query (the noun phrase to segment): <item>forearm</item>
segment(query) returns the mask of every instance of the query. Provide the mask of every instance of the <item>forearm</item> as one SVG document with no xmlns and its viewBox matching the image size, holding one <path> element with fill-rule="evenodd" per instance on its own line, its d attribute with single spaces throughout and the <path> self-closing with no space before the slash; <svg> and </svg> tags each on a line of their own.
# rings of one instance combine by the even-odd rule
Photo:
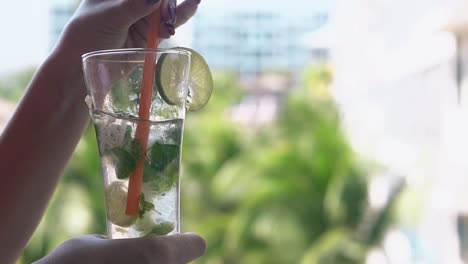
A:
<svg viewBox="0 0 468 264">
<path fill-rule="evenodd" d="M 12 119 L 0 139 L 0 158 L 2 183 L 0 187 L 0 212 L 2 220 L 0 227 L 0 263 L 10 263 L 18 256 L 30 237 L 39 221 L 54 190 L 62 172 L 88 122 L 87 110 L 84 102 L 85 92 L 79 55 L 65 55 L 66 53 L 55 52 L 38 70 Z"/>
</svg>

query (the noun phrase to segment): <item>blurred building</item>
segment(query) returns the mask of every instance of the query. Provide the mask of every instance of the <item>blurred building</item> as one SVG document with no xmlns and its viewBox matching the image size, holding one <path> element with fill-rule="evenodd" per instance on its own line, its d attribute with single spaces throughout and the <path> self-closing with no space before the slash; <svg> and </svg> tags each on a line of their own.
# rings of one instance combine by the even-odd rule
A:
<svg viewBox="0 0 468 264">
<path fill-rule="evenodd" d="M 308 49 L 301 40 L 305 34 L 313 31 L 325 24 L 328 18 L 328 7 L 331 1 L 321 1 L 299 0 L 292 3 L 287 1 L 272 1 L 262 0 L 252 1 L 242 0 L 238 1 L 219 0 L 204 2 L 197 15 L 194 19 L 193 28 L 193 47 L 204 55 L 213 70 L 228 70 L 237 72 L 243 75 L 255 75 L 259 73 L 275 71 L 286 72 L 301 71 L 310 60 Z"/>
<path fill-rule="evenodd" d="M 334 71 L 333 95 L 340 107 L 344 124 L 354 150 L 363 156 L 404 175 L 408 184 L 405 188 L 405 194 L 412 197 L 399 205 L 401 212 L 397 227 L 412 241 L 411 246 L 396 251 L 385 249 L 389 258 L 397 258 L 409 252 L 413 262 L 391 261 L 386 263 L 429 263 L 456 264 L 461 263 L 460 256 L 468 260 L 468 226 L 467 179 L 468 165 L 466 159 L 468 152 L 468 110 L 466 103 L 465 89 L 468 78 L 468 41 L 466 13 L 467 9 L 455 5 L 458 0 L 439 1 L 435 0 L 406 0 L 383 1 L 359 0 L 354 1 L 340 0 L 331 15 L 330 23 L 333 31 L 331 61 Z M 390 242 L 388 248 L 397 247 L 402 243 Z"/>
<path fill-rule="evenodd" d="M 312 62 L 322 62 L 328 59 L 328 49 L 311 49 L 303 39 L 308 35 L 322 27 L 328 21 L 328 11 L 334 0 L 328 0 L 313 1 L 307 0 L 298 0 L 294 2 L 262 0 L 241 0 L 235 1 L 225 0 L 203 1 L 203 7 L 199 9 L 193 20 L 193 31 L 192 47 L 204 56 L 213 71 L 229 71 L 239 74 L 242 83 L 249 93 L 239 104 L 230 109 L 229 114 L 231 119 L 242 124 L 252 127 L 273 121 L 278 113 L 281 99 L 288 89 L 293 88 L 298 77 L 302 75 L 305 67 Z"/>
<path fill-rule="evenodd" d="M 303 36 L 302 41 L 307 49 L 308 53 L 309 64 L 325 64 L 329 63 L 330 59 L 330 51 L 332 47 L 333 30 L 328 23 L 319 28 L 307 33 Z"/>
<path fill-rule="evenodd" d="M 72 16 L 77 7 L 81 1 L 79 0 L 55 0 L 51 2 L 50 15 L 50 28 L 49 35 L 50 33 L 49 44 L 49 48 L 52 48 L 57 42 L 65 26 L 68 22 Z"/>
<path fill-rule="evenodd" d="M 449 149 L 452 154 L 450 159 L 456 161 L 449 164 L 453 168 L 451 172 L 458 177 L 456 183 L 459 187 L 454 189 L 458 193 L 457 197 L 459 202 L 455 203 L 457 233 L 459 240 L 460 256 L 465 263 L 468 263 L 468 206 L 466 202 L 468 196 L 466 193 L 466 186 L 468 186 L 468 181 L 464 180 L 468 171 L 468 166 L 465 158 L 468 152 L 468 140 L 466 140 L 466 134 L 468 131 L 468 103 L 468 20 L 466 13 L 468 10 L 468 3 L 465 1 L 457 5 L 448 22 L 446 29 L 452 33 L 455 38 L 456 44 L 456 50 L 454 68 L 454 76 L 456 80 L 457 86 L 458 101 L 459 105 L 458 118 L 453 120 L 452 125 L 452 131 L 460 131 L 451 135 L 454 139 Z"/>
<path fill-rule="evenodd" d="M 455 67 L 456 72 L 455 74 L 457 83 L 458 91 L 459 102 L 464 105 L 468 102 L 468 95 L 467 97 L 468 89 L 468 17 L 465 15 L 468 10 L 468 5 L 465 1 L 465 3 L 460 5 L 453 14 L 450 19 L 447 25 L 446 29 L 453 33 L 456 40 L 456 63 Z"/>
</svg>

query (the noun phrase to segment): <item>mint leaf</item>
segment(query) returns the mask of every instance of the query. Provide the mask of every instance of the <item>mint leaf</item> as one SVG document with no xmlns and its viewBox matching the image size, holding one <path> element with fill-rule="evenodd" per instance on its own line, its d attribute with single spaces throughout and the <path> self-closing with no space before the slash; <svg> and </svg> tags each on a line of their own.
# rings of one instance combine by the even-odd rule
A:
<svg viewBox="0 0 468 264">
<path fill-rule="evenodd" d="M 109 151 L 112 158 L 114 162 L 116 171 L 116 175 L 118 179 L 127 179 L 130 175 L 135 169 L 136 167 L 136 159 L 126 150 L 122 148 L 117 147 L 115 148 L 114 148 Z"/>
<path fill-rule="evenodd" d="M 147 182 L 152 181 L 160 177 L 161 172 L 150 165 L 149 161 L 146 160 L 144 165 L 143 178 L 143 182 Z"/>
<path fill-rule="evenodd" d="M 149 154 L 148 158 L 151 166 L 158 171 L 161 172 L 165 169 L 168 164 L 175 160 L 179 158 L 179 146 L 172 144 L 164 144 L 156 143 L 152 145 L 150 151 L 149 149 Z"/>
<path fill-rule="evenodd" d="M 109 150 L 107 154 L 111 156 L 116 170 L 116 175 L 118 179 L 127 179 L 130 175 L 136 168 L 137 162 L 143 158 L 143 150 L 140 142 L 136 139 L 132 139 L 124 148 L 120 147 L 116 147 Z"/>
<path fill-rule="evenodd" d="M 159 195 L 161 195 L 161 194 L 169 191 L 175 186 L 177 177 L 174 175 L 170 175 L 159 174 L 155 175 L 152 175 L 155 177 L 148 183 L 147 183 L 150 188 Z"/>
<path fill-rule="evenodd" d="M 173 143 L 181 145 L 182 131 L 182 124 L 175 123 L 175 125 L 171 127 L 173 127 L 173 128 L 167 131 L 167 137 L 168 139 L 173 141 Z M 179 121 L 182 122 L 184 121 Z M 179 122 L 178 120 L 177 122 Z"/>
<path fill-rule="evenodd" d="M 143 182 L 148 183 L 152 190 L 160 194 L 168 191 L 175 186 L 178 180 L 179 166 L 179 159 L 174 160 L 166 166 L 165 171 L 161 172 L 157 169 L 153 168 L 149 163 L 150 162 L 145 162 L 145 165 L 143 175 Z"/>
<path fill-rule="evenodd" d="M 132 135 L 132 128 L 129 124 L 128 126 L 127 124 L 124 137 L 125 141 L 129 141 L 127 140 L 130 139 Z"/>
<path fill-rule="evenodd" d="M 140 197 L 139 210 L 139 218 L 143 218 L 144 214 L 148 211 L 155 210 L 155 208 L 154 204 L 146 201 L 144 195 L 144 193 L 141 193 Z"/>
<path fill-rule="evenodd" d="M 143 176 L 143 181 L 145 182 L 154 181 L 158 182 L 155 190 L 162 191 L 162 190 L 166 191 L 170 189 L 174 184 L 178 174 L 179 168 L 179 146 L 171 144 L 166 144 L 154 143 L 148 151 L 149 153 L 145 161 L 145 164 Z"/>
<path fill-rule="evenodd" d="M 139 140 L 137 139 L 132 139 L 129 144 L 129 151 L 135 159 L 136 161 L 140 161 L 142 159 L 143 155 L 143 149 L 141 144 Z"/>
<path fill-rule="evenodd" d="M 153 228 L 147 235 L 166 235 L 172 231 L 175 227 L 174 223 L 167 221 L 160 223 Z"/>
</svg>

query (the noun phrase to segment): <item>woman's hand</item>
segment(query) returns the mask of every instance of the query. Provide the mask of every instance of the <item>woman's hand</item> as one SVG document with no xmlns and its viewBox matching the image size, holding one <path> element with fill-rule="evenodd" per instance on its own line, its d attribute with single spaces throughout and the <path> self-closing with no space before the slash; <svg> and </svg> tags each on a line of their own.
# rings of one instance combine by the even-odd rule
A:
<svg viewBox="0 0 468 264">
<path fill-rule="evenodd" d="M 175 33 L 175 28 L 187 22 L 196 12 L 200 0 L 186 0 L 177 6 L 176 10 L 171 9 L 169 3 L 174 1 L 167 0 L 84 0 L 80 6 L 71 21 L 67 26 L 61 39 L 58 45 L 59 50 L 63 49 L 68 56 L 81 55 L 84 53 L 96 50 L 124 48 L 141 48 L 146 46 L 146 40 L 149 28 L 149 15 L 153 12 L 157 11 L 161 12 L 160 33 L 160 38 L 168 38 Z M 175 21 L 175 24 L 165 23 L 170 21 Z"/>
<path fill-rule="evenodd" d="M 84 0 L 66 28 L 55 49 L 37 71 L 12 118 L 0 137 L 0 157 L 2 161 L 2 184 L 0 184 L 0 209 L 2 216 L 0 223 L 0 263 L 13 263 L 23 249 L 39 222 L 61 175 L 89 121 L 88 110 L 84 102 L 86 93 L 83 76 L 81 58 L 82 54 L 95 50 L 140 47 L 144 48 L 149 26 L 147 16 L 160 8 L 162 20 L 160 26 L 161 37 L 169 37 L 177 26 L 185 23 L 195 12 L 200 0 L 186 0 L 178 6 L 176 23 L 172 26 L 166 22 L 171 20 L 169 6 L 174 0 L 98 0 Z M 76 263 L 93 263 L 86 261 L 80 261 L 77 256 L 90 254 L 89 260 L 95 259 L 115 263 L 120 259 L 125 259 L 123 254 L 143 259 L 153 255 L 154 242 L 163 248 L 159 252 L 165 264 L 165 257 L 175 258 L 174 263 L 186 261 L 197 255 L 184 255 L 184 249 L 192 246 L 190 240 L 181 235 L 168 238 L 148 238 L 133 241 L 138 247 L 132 247 L 128 241 L 112 241 L 89 237 L 85 237 L 67 242 L 45 259 L 43 263 L 66 263 L 61 257 Z M 105 253 L 101 256 L 98 249 L 102 249 Z M 182 247 L 180 251 L 176 249 L 179 243 Z M 19 229 L 10 228 L 17 225 Z M 178 260 L 176 256 L 182 257 L 187 256 Z M 133 260 L 125 263 L 135 263 Z"/>
<path fill-rule="evenodd" d="M 64 263 L 71 264 L 75 263 L 100 264 L 110 263 L 115 264 L 126 264 L 130 263 L 141 264 L 153 263 L 154 264 L 180 264 L 187 263 L 203 255 L 205 251 L 205 243 L 202 238 L 194 234 L 179 234 L 168 236 L 151 236 L 133 239 L 120 239 L 110 240 L 98 235 L 91 235 L 83 236 L 69 240 L 65 242 L 55 249 L 52 253 L 36 262 L 36 264 L 47 264 Z"/>
</svg>

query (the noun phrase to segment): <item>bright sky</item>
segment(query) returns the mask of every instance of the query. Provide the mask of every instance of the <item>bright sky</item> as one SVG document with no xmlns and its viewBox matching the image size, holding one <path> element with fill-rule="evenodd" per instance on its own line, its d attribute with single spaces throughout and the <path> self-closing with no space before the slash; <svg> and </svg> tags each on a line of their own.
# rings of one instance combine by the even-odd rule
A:
<svg viewBox="0 0 468 264">
<path fill-rule="evenodd" d="M 68 2 L 68 0 L 41 0 L 43 1 L 32 0 L 12 1 L 0 0 L 0 37 L 0 67 L 0 76 L 10 73 L 20 71 L 28 67 L 39 65 L 46 57 L 49 52 L 50 31 L 49 14 L 52 3 L 63 2 Z M 190 46 L 190 28 L 189 23 L 177 30 L 178 33 L 174 40 L 180 45 Z"/>
<path fill-rule="evenodd" d="M 28 67 L 39 65 L 46 57 L 49 52 L 50 30 L 49 17 L 50 7 L 52 3 L 63 2 L 67 2 L 67 0 L 41 0 L 43 1 L 32 0 L 12 1 L 0 0 L 0 76 L 20 71 Z M 177 30 L 178 34 L 174 40 L 180 45 L 190 46 L 190 26 L 187 24 Z"/>
<path fill-rule="evenodd" d="M 216 12 L 220 10 L 233 10 L 231 9 L 240 10 L 265 10 L 265 9 L 285 12 L 296 13 L 303 13 L 312 14 L 316 10 L 324 10 L 329 9 L 330 6 L 334 4 L 335 0 L 296 0 L 292 1 L 270 0 L 206 0 L 202 1 L 202 5 L 203 11 L 210 12 Z"/>
<path fill-rule="evenodd" d="M 49 11 L 49 1 L 25 0 L 20 1 L 0 1 L 0 75 L 20 70 L 26 67 L 39 64 L 45 57 L 48 51 L 49 27 L 48 17 Z"/>
</svg>

